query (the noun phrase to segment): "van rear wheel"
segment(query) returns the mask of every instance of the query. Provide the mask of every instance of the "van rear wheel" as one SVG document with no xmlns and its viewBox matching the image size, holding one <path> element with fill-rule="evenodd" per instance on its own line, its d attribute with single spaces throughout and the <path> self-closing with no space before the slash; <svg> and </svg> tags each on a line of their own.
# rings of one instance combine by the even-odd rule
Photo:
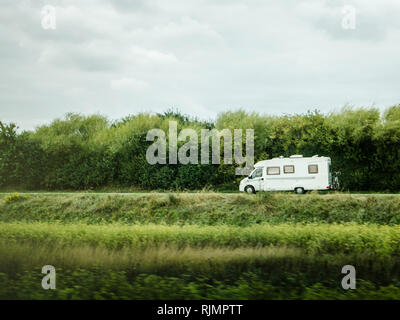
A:
<svg viewBox="0 0 400 320">
<path fill-rule="evenodd" d="M 300 187 L 296 187 L 298 188 L 295 188 L 295 193 L 300 194 L 304 194 L 305 192 L 304 188 Z"/>
<path fill-rule="evenodd" d="M 252 186 L 246 186 L 245 188 L 245 192 L 250 194 L 254 194 L 256 193 L 254 187 Z"/>
</svg>

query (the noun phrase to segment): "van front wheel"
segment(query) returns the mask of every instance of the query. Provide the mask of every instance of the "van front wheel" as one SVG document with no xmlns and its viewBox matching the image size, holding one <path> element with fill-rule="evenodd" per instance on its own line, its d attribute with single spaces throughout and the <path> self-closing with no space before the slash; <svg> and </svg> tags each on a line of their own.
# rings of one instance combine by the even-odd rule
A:
<svg viewBox="0 0 400 320">
<path fill-rule="evenodd" d="M 245 188 L 245 192 L 250 194 L 254 194 L 256 193 L 254 187 L 252 186 L 246 186 Z"/>
<path fill-rule="evenodd" d="M 305 192 L 304 188 L 300 187 L 296 188 L 295 189 L 295 193 L 300 194 L 304 194 Z"/>
</svg>

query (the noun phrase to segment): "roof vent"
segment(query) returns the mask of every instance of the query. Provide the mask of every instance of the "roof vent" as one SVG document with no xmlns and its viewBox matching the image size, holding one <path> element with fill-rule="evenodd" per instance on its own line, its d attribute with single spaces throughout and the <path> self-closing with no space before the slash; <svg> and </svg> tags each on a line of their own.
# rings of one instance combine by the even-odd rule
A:
<svg viewBox="0 0 400 320">
<path fill-rule="evenodd" d="M 302 155 L 294 155 L 290 156 L 290 158 L 301 158 L 304 156 Z"/>
<path fill-rule="evenodd" d="M 318 157 L 318 155 L 313 155 L 312 158 L 314 158 Z"/>
</svg>

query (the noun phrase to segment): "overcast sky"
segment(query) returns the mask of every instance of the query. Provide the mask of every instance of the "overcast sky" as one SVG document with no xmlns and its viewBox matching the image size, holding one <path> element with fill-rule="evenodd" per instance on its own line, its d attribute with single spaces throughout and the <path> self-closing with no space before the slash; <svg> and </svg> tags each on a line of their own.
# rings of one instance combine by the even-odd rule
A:
<svg viewBox="0 0 400 320">
<path fill-rule="evenodd" d="M 23 129 L 31 129 L 72 111 L 86 114 L 99 113 L 115 119 L 142 111 L 161 112 L 171 108 L 205 119 L 214 119 L 219 112 L 241 108 L 268 114 L 301 113 L 315 109 L 327 112 L 340 109 L 345 104 L 360 106 L 375 106 L 382 110 L 389 106 L 400 103 L 400 0 L 301 1 L 295 0 L 270 1 L 208 0 L 124 0 L 44 1 L 0 0 L 0 121 L 15 122 Z M 41 10 L 46 4 L 56 8 L 56 30 L 43 28 Z M 356 29 L 343 29 L 343 5 L 353 6 L 356 10 Z"/>
</svg>

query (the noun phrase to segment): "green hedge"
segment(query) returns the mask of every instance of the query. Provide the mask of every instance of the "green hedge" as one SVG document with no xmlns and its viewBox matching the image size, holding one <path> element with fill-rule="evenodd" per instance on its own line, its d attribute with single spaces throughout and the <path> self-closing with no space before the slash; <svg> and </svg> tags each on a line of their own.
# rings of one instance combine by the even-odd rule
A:
<svg viewBox="0 0 400 320">
<path fill-rule="evenodd" d="M 151 142 L 145 141 L 146 133 L 153 128 L 161 128 L 167 133 L 169 120 L 178 121 L 178 130 L 191 127 L 199 132 L 201 128 L 234 129 L 255 129 L 255 161 L 283 155 L 302 154 L 307 157 L 317 154 L 332 157 L 332 171 L 339 171 L 341 186 L 347 190 L 400 190 L 400 105 L 388 108 L 384 114 L 380 114 L 377 109 L 357 109 L 345 108 L 338 112 L 324 115 L 316 111 L 298 115 L 271 116 L 241 111 L 221 113 L 214 122 L 204 122 L 173 112 L 155 115 L 145 114 L 134 115 L 113 123 L 100 115 L 84 116 L 77 114 L 67 114 L 64 119 L 56 119 L 51 124 L 40 126 L 35 131 L 17 133 L 15 125 L 0 123 L 0 187 L 7 188 L 12 187 L 34 189 L 87 189 L 108 186 L 126 186 L 148 189 L 201 189 L 205 187 L 224 188 L 237 188 L 240 177 L 235 176 L 234 165 L 149 165 L 145 158 L 146 151 Z"/>
</svg>

